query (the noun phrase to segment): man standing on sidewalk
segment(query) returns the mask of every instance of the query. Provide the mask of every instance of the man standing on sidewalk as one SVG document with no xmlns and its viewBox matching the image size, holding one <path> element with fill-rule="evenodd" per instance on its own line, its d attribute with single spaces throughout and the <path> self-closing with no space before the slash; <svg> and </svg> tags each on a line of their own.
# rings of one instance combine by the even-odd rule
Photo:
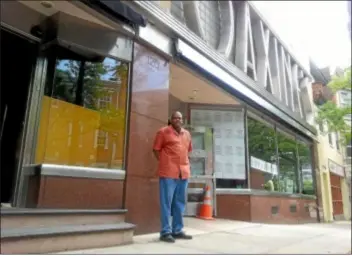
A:
<svg viewBox="0 0 352 256">
<path fill-rule="evenodd" d="M 159 190 L 161 217 L 161 225 L 160 240 L 173 243 L 177 239 L 192 239 L 192 237 L 184 233 L 183 215 L 185 208 L 187 192 L 188 180 L 190 173 L 190 165 L 188 157 L 188 153 L 192 150 L 191 136 L 189 132 L 182 128 L 183 121 L 181 112 L 174 112 L 172 115 L 168 126 L 162 128 L 157 132 L 153 148 L 154 154 L 158 161 Z M 172 215 L 172 224 L 170 228 L 170 218 Z"/>
</svg>

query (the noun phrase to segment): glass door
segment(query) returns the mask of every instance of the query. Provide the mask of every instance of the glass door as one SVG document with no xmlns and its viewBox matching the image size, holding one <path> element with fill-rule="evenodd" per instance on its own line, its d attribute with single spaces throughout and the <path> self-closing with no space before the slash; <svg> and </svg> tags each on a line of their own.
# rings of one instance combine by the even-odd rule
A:
<svg viewBox="0 0 352 256">
<path fill-rule="evenodd" d="M 189 155 L 191 168 L 191 176 L 189 180 L 189 184 L 188 188 L 186 209 L 185 214 L 187 216 L 196 216 L 198 212 L 199 205 L 203 202 L 204 190 L 206 186 L 210 186 L 212 197 L 213 214 L 216 215 L 216 197 L 215 192 L 216 186 L 214 173 L 214 169 L 213 138 L 213 131 L 211 128 L 203 127 L 190 127 L 189 130 L 191 134 L 192 138 L 192 142 L 193 150 Z"/>
</svg>

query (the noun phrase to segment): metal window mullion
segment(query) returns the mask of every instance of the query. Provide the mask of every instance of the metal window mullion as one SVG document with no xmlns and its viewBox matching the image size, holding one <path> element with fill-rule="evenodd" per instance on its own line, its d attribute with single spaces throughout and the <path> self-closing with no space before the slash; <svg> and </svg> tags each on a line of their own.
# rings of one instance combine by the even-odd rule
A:
<svg viewBox="0 0 352 256">
<path fill-rule="evenodd" d="M 310 145 L 309 144 L 310 152 L 310 156 L 312 168 L 312 174 L 313 182 L 313 186 L 316 198 L 316 202 L 317 208 L 316 206 L 317 221 L 320 222 L 321 216 L 320 218 L 319 203 L 319 199 L 318 194 L 316 169 L 318 169 L 315 165 L 315 156 L 316 152 L 315 150 L 314 143 Z M 319 176 L 318 178 L 320 178 Z"/>
<path fill-rule="evenodd" d="M 247 188 L 250 189 L 250 172 L 251 168 L 250 161 L 249 147 L 249 143 L 248 134 L 249 136 L 248 129 L 248 119 L 247 112 L 247 108 L 245 105 L 243 112 L 244 110 L 244 127 L 245 151 L 245 162 L 247 177 Z"/>
<path fill-rule="evenodd" d="M 275 123 L 274 127 L 275 141 L 276 156 L 275 158 L 277 167 L 278 177 L 277 176 L 278 184 L 278 190 L 280 191 L 281 187 L 280 189 L 280 164 L 279 166 L 280 161 L 279 156 L 278 139 L 277 132 L 277 127 Z"/>
<path fill-rule="evenodd" d="M 297 165 L 296 171 L 297 169 L 297 175 L 296 182 L 298 182 L 298 193 L 301 194 L 302 194 L 302 190 L 303 180 L 302 170 L 300 164 L 300 159 L 298 151 L 298 141 L 297 137 L 295 137 L 296 151 L 296 157 L 297 155 L 296 159 Z"/>
</svg>

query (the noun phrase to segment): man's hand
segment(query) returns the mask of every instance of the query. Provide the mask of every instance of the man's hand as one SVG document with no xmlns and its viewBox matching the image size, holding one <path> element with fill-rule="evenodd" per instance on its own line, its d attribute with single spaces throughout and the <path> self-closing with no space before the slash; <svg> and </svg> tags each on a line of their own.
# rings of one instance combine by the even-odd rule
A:
<svg viewBox="0 0 352 256">
<path fill-rule="evenodd" d="M 160 152 L 156 150 L 153 150 L 154 155 L 159 162 L 159 159 L 160 155 L 159 154 Z"/>
</svg>

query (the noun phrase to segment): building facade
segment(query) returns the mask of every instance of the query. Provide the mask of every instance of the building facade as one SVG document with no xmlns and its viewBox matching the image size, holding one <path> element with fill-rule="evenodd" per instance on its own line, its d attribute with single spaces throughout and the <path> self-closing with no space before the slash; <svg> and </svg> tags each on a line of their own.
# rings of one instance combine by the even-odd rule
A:
<svg viewBox="0 0 352 256">
<path fill-rule="evenodd" d="M 3 1 L 2 6 L 1 28 L 8 36 L 8 42 L 17 41 L 21 49 L 34 49 L 28 58 L 26 80 L 18 81 L 2 76 L 2 83 L 23 84 L 27 93 L 22 94 L 22 121 L 13 117 L 11 104 L 4 105 L 2 115 L 2 146 L 12 146 L 15 137 L 19 139 L 6 166 L 7 172 L 1 172 L 8 181 L 2 188 L 8 195 L 1 200 L 15 207 L 55 209 L 128 209 L 127 220 L 137 225 L 136 233 L 158 232 L 159 228 L 158 181 L 156 174 L 157 163 L 152 154 L 152 145 L 156 130 L 166 125 L 171 111 L 179 110 L 184 113 L 187 129 L 192 130 L 195 153 L 191 155 L 192 173 L 188 195 L 188 215 L 194 215 L 194 203 L 199 203 L 205 183 L 212 186 L 214 216 L 242 221 L 293 223 L 319 221 L 319 201 L 320 179 L 316 179 L 317 165 L 317 130 L 308 122 L 313 113 L 310 85 L 312 78 L 310 74 L 250 2 L 216 1 L 211 2 L 191 1 L 129 1 L 122 4 L 118 1 L 98 1 L 94 4 L 88 1 L 16 2 Z M 10 86 L 4 99 L 19 92 L 14 86 Z M 10 74 L 16 71 L 14 63 L 1 73 Z M 10 119 L 17 130 L 7 128 Z M 7 43 L 8 54 L 14 46 Z M 26 17 L 21 22 L 16 17 Z"/>
<path fill-rule="evenodd" d="M 319 132 L 318 138 L 319 138 L 318 150 L 319 160 L 318 164 L 320 169 L 319 176 L 321 180 L 321 192 L 323 211 L 323 219 L 328 222 L 338 219 L 350 219 L 351 213 L 350 190 L 350 163 L 348 163 L 348 144 L 345 149 L 341 144 L 338 133 L 329 131 L 326 124 L 316 125 Z M 310 66 L 314 81 L 312 84 L 312 100 L 315 105 L 315 113 L 318 114 L 318 107 L 330 100 L 334 101 L 339 107 L 347 107 L 351 105 L 350 93 L 344 91 L 341 98 L 341 90 L 334 95 L 326 85 L 331 81 L 332 74 L 340 75 L 344 72 L 332 72 L 331 68 L 325 68 L 319 69 L 312 61 Z M 350 125 L 349 116 L 346 116 L 346 121 Z"/>
<path fill-rule="evenodd" d="M 347 145 L 342 148 L 342 150 L 344 166 L 346 182 L 347 187 L 346 188 L 347 191 L 345 192 L 348 196 L 349 200 L 345 199 L 345 212 L 346 210 L 345 218 L 350 219 L 351 217 L 351 163 L 352 165 L 351 159 L 352 155 L 351 151 L 352 145 L 352 141 L 350 141 Z M 339 107 L 344 108 L 351 108 L 351 90 L 341 90 L 337 92 L 336 103 Z M 346 124 L 350 127 L 352 121 L 351 114 L 345 116 L 345 120 Z"/>
<path fill-rule="evenodd" d="M 214 129 L 214 140 L 212 146 L 203 146 L 212 152 L 212 162 L 205 167 L 195 160 L 192 170 L 196 169 L 198 174 L 213 174 L 214 201 L 216 217 L 252 221 L 276 222 L 280 221 L 289 222 L 316 220 L 319 202 L 315 195 L 319 185 L 315 181 L 314 153 L 315 129 L 306 121 L 313 112 L 309 88 L 311 76 L 282 42 L 265 20 L 250 2 L 237 3 L 220 1 L 211 3 L 172 1 L 131 2 L 130 6 L 147 17 L 150 23 L 147 29 L 159 30 L 162 35 L 158 39 L 148 38 L 152 49 L 159 48 L 160 52 L 171 52 L 168 114 L 175 110 L 180 110 L 185 114 L 188 126 L 195 128 L 202 127 Z M 202 182 L 195 180 L 191 186 L 189 200 L 194 201 L 202 192 Z M 196 148 L 202 148 L 201 142 L 194 142 Z"/>
</svg>

